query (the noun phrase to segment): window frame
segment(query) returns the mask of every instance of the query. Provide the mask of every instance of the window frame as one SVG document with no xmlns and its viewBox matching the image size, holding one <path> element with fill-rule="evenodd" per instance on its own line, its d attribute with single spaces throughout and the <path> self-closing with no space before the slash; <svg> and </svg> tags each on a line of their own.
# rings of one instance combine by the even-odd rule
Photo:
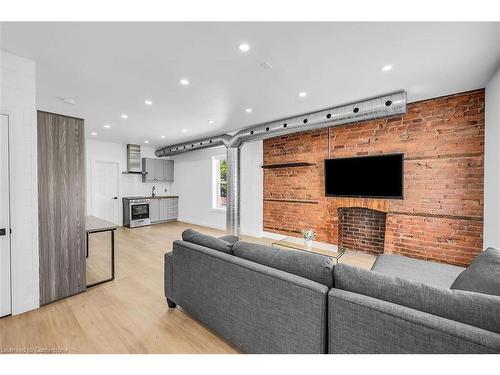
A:
<svg viewBox="0 0 500 375">
<path fill-rule="evenodd" d="M 224 159 L 227 163 L 226 155 L 225 154 L 219 155 L 212 156 L 212 210 L 219 212 L 226 212 L 226 206 L 219 206 L 220 190 L 221 181 L 220 176 L 220 162 Z M 227 174 L 225 183 L 227 188 Z"/>
</svg>

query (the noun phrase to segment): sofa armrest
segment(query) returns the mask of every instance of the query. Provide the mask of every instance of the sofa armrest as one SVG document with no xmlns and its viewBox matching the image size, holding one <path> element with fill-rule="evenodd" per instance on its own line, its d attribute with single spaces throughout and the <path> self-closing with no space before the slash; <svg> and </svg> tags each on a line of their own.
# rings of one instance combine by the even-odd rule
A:
<svg viewBox="0 0 500 375">
<path fill-rule="evenodd" d="M 329 293 L 328 299 L 329 353 L 484 353 L 500 353 L 500 334 L 396 304 L 371 297 L 338 289 L 332 289 Z"/>
<path fill-rule="evenodd" d="M 166 253 L 164 257 L 164 291 L 165 297 L 169 299 L 170 300 L 175 301 L 173 294 L 173 253 L 171 250 L 170 252 Z"/>
</svg>

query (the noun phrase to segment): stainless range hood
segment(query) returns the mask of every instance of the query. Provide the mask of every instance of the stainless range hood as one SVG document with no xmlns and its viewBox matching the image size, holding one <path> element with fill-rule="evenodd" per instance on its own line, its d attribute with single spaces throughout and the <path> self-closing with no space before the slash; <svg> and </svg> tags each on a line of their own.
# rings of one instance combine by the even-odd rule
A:
<svg viewBox="0 0 500 375">
<path fill-rule="evenodd" d="M 134 144 L 127 144 L 127 170 L 121 173 L 126 174 L 143 174 L 142 168 L 141 157 L 141 146 Z"/>
</svg>

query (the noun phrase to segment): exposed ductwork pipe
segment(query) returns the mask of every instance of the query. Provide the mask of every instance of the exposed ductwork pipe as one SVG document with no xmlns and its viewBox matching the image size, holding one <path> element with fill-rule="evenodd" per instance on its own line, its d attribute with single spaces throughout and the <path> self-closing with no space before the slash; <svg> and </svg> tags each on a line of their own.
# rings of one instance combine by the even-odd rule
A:
<svg viewBox="0 0 500 375">
<path fill-rule="evenodd" d="M 227 149 L 228 179 L 226 218 L 226 227 L 230 233 L 238 235 L 240 230 L 240 191 L 239 180 L 240 148 L 243 143 L 275 137 L 292 133 L 329 127 L 399 115 L 406 113 L 406 106 L 407 100 L 405 91 L 399 91 L 393 93 L 305 114 L 243 128 L 233 135 L 225 134 L 195 140 L 164 147 L 154 151 L 157 157 L 170 156 L 196 150 L 224 145 Z"/>
</svg>

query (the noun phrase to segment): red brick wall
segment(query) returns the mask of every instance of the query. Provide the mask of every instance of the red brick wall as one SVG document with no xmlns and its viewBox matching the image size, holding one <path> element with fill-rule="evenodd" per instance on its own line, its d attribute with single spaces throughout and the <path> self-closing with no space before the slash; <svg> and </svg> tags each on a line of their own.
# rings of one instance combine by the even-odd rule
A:
<svg viewBox="0 0 500 375">
<path fill-rule="evenodd" d="M 264 164 L 303 161 L 315 163 L 312 167 L 264 169 L 264 230 L 279 233 L 299 235 L 301 229 L 311 227 L 316 230 L 318 240 L 338 244 L 338 221 L 337 208 L 342 207 L 362 207 L 376 209 L 387 213 L 385 253 L 394 253 L 466 266 L 482 249 L 483 199 L 484 98 L 484 90 L 470 92 L 409 104 L 406 115 L 272 138 L 264 141 Z M 404 200 L 391 200 L 324 197 L 323 162 L 324 158 L 392 153 L 403 152 L 405 156 Z"/>
<path fill-rule="evenodd" d="M 339 249 L 345 249 L 349 251 L 362 251 L 376 255 L 384 253 L 384 244 L 386 225 L 386 213 L 379 211 L 365 208 L 353 207 L 343 207 L 338 209 L 339 227 L 338 245 Z"/>
</svg>

